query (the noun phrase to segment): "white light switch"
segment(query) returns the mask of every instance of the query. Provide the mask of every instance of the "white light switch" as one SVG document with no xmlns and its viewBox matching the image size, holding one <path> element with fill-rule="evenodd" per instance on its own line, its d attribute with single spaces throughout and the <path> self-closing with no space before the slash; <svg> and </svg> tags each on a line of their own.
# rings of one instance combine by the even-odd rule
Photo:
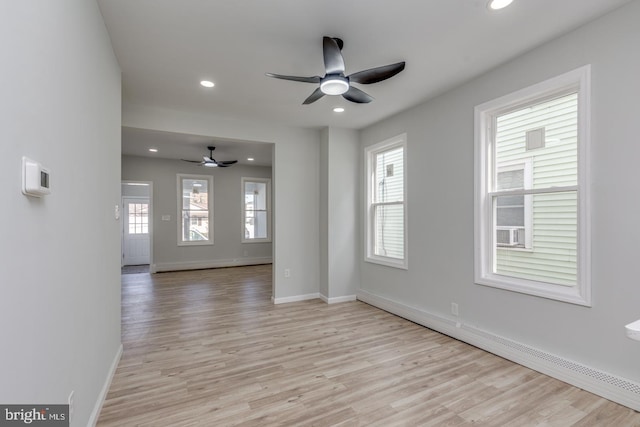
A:
<svg viewBox="0 0 640 427">
<path fill-rule="evenodd" d="M 114 212 L 114 216 L 115 220 L 119 220 L 120 218 L 120 208 L 118 204 L 116 204 L 115 207 Z"/>
</svg>

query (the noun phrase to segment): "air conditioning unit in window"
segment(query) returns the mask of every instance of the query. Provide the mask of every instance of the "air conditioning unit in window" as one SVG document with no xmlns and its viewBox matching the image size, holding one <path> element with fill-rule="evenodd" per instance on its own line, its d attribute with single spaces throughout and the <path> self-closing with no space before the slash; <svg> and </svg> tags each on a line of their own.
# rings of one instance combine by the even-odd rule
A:
<svg viewBox="0 0 640 427">
<path fill-rule="evenodd" d="M 496 229 L 496 242 L 498 246 L 511 247 L 516 247 L 520 246 L 524 248 L 525 238 L 524 228 L 504 227 L 500 227 Z"/>
</svg>

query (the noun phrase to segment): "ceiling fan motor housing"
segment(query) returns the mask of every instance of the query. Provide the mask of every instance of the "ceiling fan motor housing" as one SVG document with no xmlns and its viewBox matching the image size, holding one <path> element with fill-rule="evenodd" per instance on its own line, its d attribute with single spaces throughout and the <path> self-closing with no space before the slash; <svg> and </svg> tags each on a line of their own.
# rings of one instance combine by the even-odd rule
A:
<svg viewBox="0 0 640 427">
<path fill-rule="evenodd" d="M 343 76 L 339 75 L 326 75 L 322 80 L 320 84 L 320 88 L 323 93 L 327 95 L 341 95 L 349 90 L 349 82 L 347 78 Z"/>
</svg>

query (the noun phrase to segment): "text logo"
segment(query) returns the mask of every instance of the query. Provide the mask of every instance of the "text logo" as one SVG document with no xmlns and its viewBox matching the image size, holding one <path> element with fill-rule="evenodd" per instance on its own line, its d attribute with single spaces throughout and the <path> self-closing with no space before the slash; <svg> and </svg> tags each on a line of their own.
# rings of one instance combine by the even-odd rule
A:
<svg viewBox="0 0 640 427">
<path fill-rule="evenodd" d="M 38 405 L 29 404 L 25 405 L 0 405 L 0 427 L 18 426 L 69 427 L 69 405 Z"/>
</svg>

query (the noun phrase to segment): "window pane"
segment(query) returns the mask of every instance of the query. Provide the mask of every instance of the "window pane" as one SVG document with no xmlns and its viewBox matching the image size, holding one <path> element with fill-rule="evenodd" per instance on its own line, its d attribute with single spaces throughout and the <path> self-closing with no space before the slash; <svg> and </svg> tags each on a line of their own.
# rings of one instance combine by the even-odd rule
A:
<svg viewBox="0 0 640 427">
<path fill-rule="evenodd" d="M 193 179 L 182 179 L 182 208 L 186 210 L 208 210 L 208 184 L 207 180 Z"/>
<path fill-rule="evenodd" d="M 268 237 L 267 228 L 267 212 L 261 211 L 252 211 L 247 213 L 245 220 L 245 239 L 264 239 Z"/>
<path fill-rule="evenodd" d="M 375 155 L 375 193 L 373 196 L 374 202 L 381 203 L 403 201 L 404 195 L 404 182 L 403 159 L 404 150 L 403 147 L 398 147 Z"/>
<path fill-rule="evenodd" d="M 525 227 L 525 215 L 524 200 L 525 196 L 503 196 L 499 197 L 496 197 L 496 226 L 501 227 L 516 226 L 521 227 Z"/>
<path fill-rule="evenodd" d="M 209 220 L 207 211 L 200 211 L 196 212 L 190 211 L 184 211 L 182 219 L 182 241 L 204 241 L 209 240 Z"/>
<path fill-rule="evenodd" d="M 515 230 L 496 228 L 496 262 L 495 273 L 502 275 L 562 285 L 575 285 L 577 281 L 577 196 L 575 191 L 559 193 L 539 194 L 526 197 L 532 197 L 533 213 L 532 250 L 522 251 L 514 251 L 503 246 L 516 245 L 519 238 L 517 226 Z"/>
<path fill-rule="evenodd" d="M 400 259 L 404 259 L 404 206 L 400 204 L 398 205 L 390 205 L 374 206 L 375 245 L 374 250 L 374 255 Z"/>
<path fill-rule="evenodd" d="M 554 186 L 568 186 L 577 185 L 577 149 L 578 127 L 578 97 L 577 92 L 522 108 L 497 117 L 495 160 L 495 164 L 531 159 L 533 163 L 533 188 L 538 189 Z M 496 186 L 498 190 L 505 189 L 523 188 L 517 171 L 497 173 Z"/>
<path fill-rule="evenodd" d="M 267 210 L 267 187 L 266 183 L 260 182 L 245 182 L 245 210 Z"/>
<path fill-rule="evenodd" d="M 497 176 L 497 190 L 505 190 L 520 189 L 524 189 L 524 169 L 519 169 L 510 171 L 503 172 L 499 172 Z"/>
</svg>

